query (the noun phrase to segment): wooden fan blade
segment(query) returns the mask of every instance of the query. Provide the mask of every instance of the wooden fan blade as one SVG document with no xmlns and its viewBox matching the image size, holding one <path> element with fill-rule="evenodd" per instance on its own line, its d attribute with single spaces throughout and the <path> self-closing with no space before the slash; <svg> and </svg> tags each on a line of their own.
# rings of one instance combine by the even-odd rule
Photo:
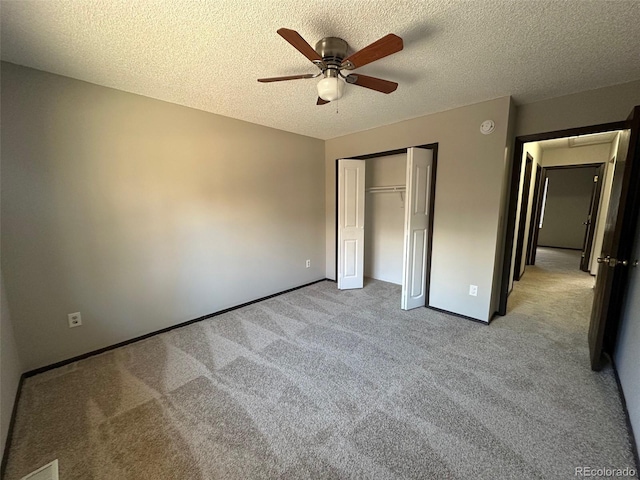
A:
<svg viewBox="0 0 640 480">
<path fill-rule="evenodd" d="M 277 32 L 282 37 L 301 53 L 311 61 L 318 61 L 322 62 L 322 58 L 320 56 L 303 38 L 299 33 L 293 30 L 288 29 L 284 28 L 280 28 Z"/>
<path fill-rule="evenodd" d="M 329 103 L 331 103 L 330 102 L 323 99 L 319 97 L 318 97 L 316 105 L 323 105 Z"/>
<path fill-rule="evenodd" d="M 403 39 L 394 34 L 389 34 L 355 53 L 343 60 L 341 67 L 347 69 L 355 69 L 395 53 L 403 49 Z"/>
<path fill-rule="evenodd" d="M 305 74 L 303 75 L 297 75 L 278 77 L 274 77 L 264 78 L 258 79 L 258 82 L 266 83 L 273 82 L 290 80 L 314 78 L 317 75 L 311 74 Z"/>
<path fill-rule="evenodd" d="M 397 89 L 398 83 L 360 74 L 351 74 L 347 76 L 347 82 L 356 85 L 387 94 L 391 93 Z"/>
</svg>

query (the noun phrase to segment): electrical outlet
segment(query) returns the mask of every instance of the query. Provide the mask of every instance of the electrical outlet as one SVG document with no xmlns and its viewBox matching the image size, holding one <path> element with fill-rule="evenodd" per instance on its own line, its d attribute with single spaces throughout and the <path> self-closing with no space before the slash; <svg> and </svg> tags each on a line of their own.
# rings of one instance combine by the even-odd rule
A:
<svg viewBox="0 0 640 480">
<path fill-rule="evenodd" d="M 307 259 L 306 262 L 306 268 L 310 268 L 311 264 L 311 263 L 310 259 Z"/>
<path fill-rule="evenodd" d="M 473 296 L 477 296 L 478 294 L 478 286 L 476 285 L 470 285 L 469 290 L 469 295 Z"/>
<path fill-rule="evenodd" d="M 69 328 L 72 328 L 77 327 L 82 325 L 81 312 L 78 312 L 74 313 L 68 314 L 68 320 Z"/>
</svg>

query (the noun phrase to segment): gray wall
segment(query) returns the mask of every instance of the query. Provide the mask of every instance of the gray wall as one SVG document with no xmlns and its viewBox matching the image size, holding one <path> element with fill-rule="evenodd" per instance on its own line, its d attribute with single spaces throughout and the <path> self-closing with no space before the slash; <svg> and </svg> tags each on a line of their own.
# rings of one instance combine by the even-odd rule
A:
<svg viewBox="0 0 640 480">
<path fill-rule="evenodd" d="M 404 231 L 404 203 L 399 193 L 366 193 L 365 206 L 365 247 L 364 276 L 402 285 L 402 274 Z M 401 154 L 374 158 L 366 160 L 366 188 L 377 186 L 406 185 L 406 176 L 407 154 Z"/>
<path fill-rule="evenodd" d="M 586 227 L 584 223 L 588 217 L 594 183 L 593 178 L 598 171 L 594 168 L 581 167 L 547 171 L 548 188 L 542 228 L 539 230 L 538 246 L 578 249 L 583 248 Z"/>
<path fill-rule="evenodd" d="M 495 301 L 494 288 L 500 288 L 494 281 L 495 268 L 501 264 L 497 255 L 501 255 L 502 230 L 505 199 L 504 186 L 506 164 L 507 133 L 511 103 L 509 96 L 332 139 L 326 141 L 326 201 L 327 277 L 335 279 L 335 159 L 373 153 L 438 142 L 438 154 L 430 292 L 430 305 L 439 308 L 485 321 L 492 315 Z M 480 124 L 487 119 L 493 119 L 497 129 L 490 135 L 481 135 Z M 478 297 L 468 295 L 470 283 L 478 286 Z"/>
<path fill-rule="evenodd" d="M 627 294 L 624 304 L 622 317 L 615 354 L 615 361 L 627 406 L 632 427 L 634 431 L 637 446 L 640 450 L 640 267 L 629 269 L 629 282 Z M 640 217 L 636 228 L 634 252 L 631 257 L 632 262 L 640 258 Z"/>
<path fill-rule="evenodd" d="M 625 120 L 635 105 L 640 105 L 640 80 L 631 82 L 573 94 L 524 105 L 518 106 L 517 132 L 518 136 L 541 133 Z"/>
<path fill-rule="evenodd" d="M 27 370 L 42 366 L 325 277 L 324 184 L 324 141 L 317 140 L 14 65 L 2 63 L 2 267 L 18 345 Z M 67 327 L 67 313 L 81 311 L 84 325 L 73 329 Z M 311 268 L 305 268 L 305 259 L 311 259 Z"/>
<path fill-rule="evenodd" d="M 0 452 L 4 452 L 11 415 L 16 395 L 20 377 L 23 372 L 22 363 L 19 356 L 15 340 L 8 304 L 6 297 L 3 277 L 0 272 L 0 301 L 1 305 L 0 318 Z"/>
</svg>

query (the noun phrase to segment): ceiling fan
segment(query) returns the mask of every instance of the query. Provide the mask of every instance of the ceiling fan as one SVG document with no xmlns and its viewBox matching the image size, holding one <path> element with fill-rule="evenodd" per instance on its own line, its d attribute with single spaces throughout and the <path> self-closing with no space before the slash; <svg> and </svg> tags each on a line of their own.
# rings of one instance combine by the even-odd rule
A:
<svg viewBox="0 0 640 480">
<path fill-rule="evenodd" d="M 353 70 L 400 51 L 403 49 L 403 39 L 396 35 L 389 34 L 360 50 L 348 56 L 349 45 L 345 40 L 335 37 L 327 37 L 318 41 L 314 50 L 297 31 L 281 28 L 276 32 L 320 69 L 319 73 L 257 79 L 261 82 L 266 83 L 272 82 L 323 77 L 318 84 L 318 96 L 317 105 L 322 105 L 341 98 L 344 92 L 345 82 L 388 94 L 397 89 L 398 83 L 374 77 L 353 73 L 344 76 L 341 70 Z"/>
</svg>

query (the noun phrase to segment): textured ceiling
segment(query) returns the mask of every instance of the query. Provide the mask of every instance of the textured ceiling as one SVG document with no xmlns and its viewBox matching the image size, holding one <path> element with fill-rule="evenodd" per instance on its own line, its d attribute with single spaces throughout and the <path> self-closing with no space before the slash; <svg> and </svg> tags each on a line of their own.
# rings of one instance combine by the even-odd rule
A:
<svg viewBox="0 0 640 480">
<path fill-rule="evenodd" d="M 608 132 L 584 135 L 576 137 L 566 137 L 536 142 L 543 150 L 547 150 L 561 148 L 567 148 L 612 143 L 615 139 L 619 131 L 614 131 L 612 132 Z"/>
<path fill-rule="evenodd" d="M 501 0 L 464 1 L 284 0 L 225 0 L 207 1 L 157 0 L 141 1 L 127 0 L 1 1 L 1 52 L 3 60 L 300 134 L 325 139 L 510 94 L 520 104 L 580 91 L 640 79 L 640 1 L 541 0 L 531 1 Z M 263 84 L 255 80 L 260 77 L 318 72 L 311 63 L 275 33 L 280 26 L 297 30 L 312 46 L 323 36 L 342 36 L 355 51 L 391 32 L 404 38 L 405 50 L 356 71 L 400 83 L 398 90 L 389 96 L 349 84 L 341 101 L 316 107 L 316 79 Z"/>
</svg>

